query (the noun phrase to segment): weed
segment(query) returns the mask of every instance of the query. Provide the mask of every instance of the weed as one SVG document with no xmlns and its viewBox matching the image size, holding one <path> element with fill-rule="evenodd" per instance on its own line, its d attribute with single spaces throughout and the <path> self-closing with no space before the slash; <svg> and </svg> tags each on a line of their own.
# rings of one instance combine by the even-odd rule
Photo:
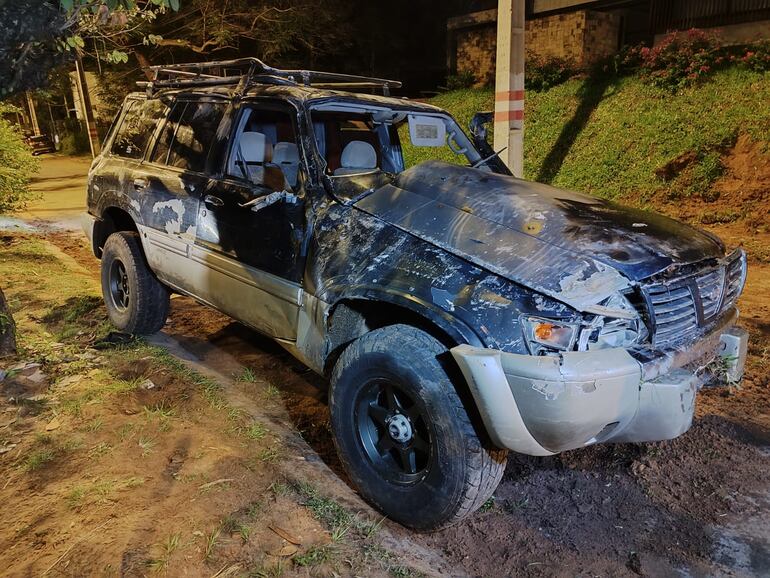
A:
<svg viewBox="0 0 770 578">
<path fill-rule="evenodd" d="M 54 460 L 62 448 L 55 445 L 52 437 L 47 434 L 37 434 L 35 441 L 35 446 L 39 446 L 29 453 L 26 457 L 23 463 L 23 467 L 28 471 L 32 471 L 37 470 Z"/>
<path fill-rule="evenodd" d="M 258 501 L 252 501 L 248 506 L 246 510 L 246 515 L 249 519 L 253 521 L 257 519 L 262 512 L 264 508 L 262 502 Z"/>
<path fill-rule="evenodd" d="M 130 422 L 124 424 L 119 428 L 117 432 L 119 440 L 122 442 L 132 438 L 135 432 L 136 425 Z"/>
<path fill-rule="evenodd" d="M 245 431 L 246 437 L 252 440 L 259 440 L 265 437 L 269 430 L 262 424 L 255 422 L 248 427 Z"/>
<path fill-rule="evenodd" d="M 279 496 L 284 496 L 288 495 L 291 491 L 291 487 L 284 483 L 277 482 L 273 482 L 268 489 L 273 492 L 274 495 Z"/>
<path fill-rule="evenodd" d="M 179 547 L 181 538 L 180 533 L 175 533 L 168 536 L 164 542 L 156 545 L 161 552 L 160 557 L 149 562 L 149 566 L 156 572 L 165 572 L 168 568 L 170 563 L 170 559 L 173 554 Z"/>
<path fill-rule="evenodd" d="M 218 543 L 221 532 L 221 528 L 217 527 L 209 533 L 204 536 L 205 540 L 204 549 L 204 560 L 208 561 L 211 557 Z"/>
<path fill-rule="evenodd" d="M 268 463 L 277 461 L 280 457 L 280 451 L 274 447 L 262 449 L 258 454 L 256 458 L 263 462 Z"/>
<path fill-rule="evenodd" d="M 142 451 L 142 457 L 145 457 L 152 453 L 156 444 L 155 440 L 143 436 L 138 439 L 138 445 Z"/>
<path fill-rule="evenodd" d="M 85 427 L 86 431 L 90 433 L 95 433 L 99 431 L 103 425 L 103 421 L 100 417 L 96 417 L 88 423 Z"/>
<path fill-rule="evenodd" d="M 320 495 L 315 487 L 303 482 L 299 482 L 296 487 L 297 491 L 304 499 L 304 505 L 309 508 L 315 517 L 334 531 L 341 531 L 343 528 L 345 534 L 353 522 L 353 515 L 335 501 L 329 498 Z"/>
<path fill-rule="evenodd" d="M 352 521 L 332 528 L 331 537 L 332 542 L 337 543 L 344 539 L 351 527 L 353 522 Z"/>
<path fill-rule="evenodd" d="M 82 504 L 83 498 L 87 495 L 88 491 L 85 486 L 74 486 L 70 491 L 66 498 L 66 501 L 69 508 L 74 509 L 79 508 Z"/>
<path fill-rule="evenodd" d="M 134 477 L 127 478 L 124 482 L 124 487 L 131 489 L 141 486 L 145 483 L 145 479 L 141 477 Z"/>
<path fill-rule="evenodd" d="M 263 395 L 266 399 L 271 400 L 278 400 L 281 396 L 281 392 L 277 387 L 272 384 L 268 384 L 264 390 Z"/>
<path fill-rule="evenodd" d="M 112 452 L 113 448 L 110 444 L 105 442 L 101 442 L 90 450 L 87 455 L 91 458 L 97 458 Z"/>
<path fill-rule="evenodd" d="M 239 524 L 238 532 L 244 544 L 248 542 L 250 538 L 251 529 L 244 524 Z"/>
<path fill-rule="evenodd" d="M 237 380 L 242 382 L 253 383 L 257 382 L 257 376 L 253 369 L 249 368 L 250 367 L 245 367 L 240 375 L 238 376 Z"/>
<path fill-rule="evenodd" d="M 516 501 L 508 499 L 505 500 L 503 506 L 506 512 L 510 513 L 514 513 L 527 507 L 529 501 L 529 497 L 525 497 L 521 499 Z"/>
<path fill-rule="evenodd" d="M 331 545 L 326 545 L 324 546 L 312 546 L 307 552 L 293 556 L 292 560 L 295 565 L 302 567 L 313 567 L 318 566 L 327 562 L 333 557 L 334 551 Z"/>
<path fill-rule="evenodd" d="M 238 528 L 239 524 L 238 520 L 232 516 L 226 516 L 222 521 L 220 525 L 221 531 L 226 534 L 232 534 L 236 532 Z"/>
<path fill-rule="evenodd" d="M 157 422 L 157 426 L 160 431 L 164 432 L 171 429 L 171 420 L 174 415 L 174 410 L 164 402 L 151 407 L 147 406 L 144 407 L 144 413 L 145 417 L 148 422 Z"/>
<path fill-rule="evenodd" d="M 495 503 L 495 499 L 493 495 L 492 497 L 491 497 L 485 501 L 479 509 L 480 512 L 487 512 L 491 511 L 494 507 Z"/>
<path fill-rule="evenodd" d="M 368 520 L 364 521 L 360 524 L 360 528 L 365 538 L 368 539 L 372 538 L 379 530 L 386 519 L 384 515 L 379 521 L 370 521 Z"/>
</svg>

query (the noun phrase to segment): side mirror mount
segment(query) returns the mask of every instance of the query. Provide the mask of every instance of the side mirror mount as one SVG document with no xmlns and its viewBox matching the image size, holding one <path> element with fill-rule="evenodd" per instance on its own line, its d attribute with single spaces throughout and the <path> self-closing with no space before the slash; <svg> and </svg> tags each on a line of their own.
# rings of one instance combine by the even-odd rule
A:
<svg viewBox="0 0 770 578">
<path fill-rule="evenodd" d="M 508 168 L 496 154 L 488 140 L 489 132 L 489 125 L 493 123 L 494 115 L 493 111 L 482 111 L 474 114 L 470 122 L 469 127 L 470 133 L 475 147 L 481 154 L 483 158 L 488 159 L 485 164 L 497 173 L 509 175 L 512 174 Z"/>
</svg>

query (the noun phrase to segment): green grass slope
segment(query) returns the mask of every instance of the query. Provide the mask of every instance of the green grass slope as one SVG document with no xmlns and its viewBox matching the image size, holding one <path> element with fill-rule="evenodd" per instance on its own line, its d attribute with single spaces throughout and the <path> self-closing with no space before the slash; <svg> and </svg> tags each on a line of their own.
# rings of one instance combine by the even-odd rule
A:
<svg viewBox="0 0 770 578">
<path fill-rule="evenodd" d="M 543 93 L 528 92 L 525 113 L 525 177 L 608 198 L 621 198 L 643 205 L 655 192 L 664 192 L 669 199 L 694 193 L 702 194 L 721 173 L 720 153 L 732 145 L 739 133 L 746 133 L 759 142 L 770 142 L 770 75 L 733 68 L 717 72 L 709 81 L 674 94 L 646 85 L 640 78 L 632 77 L 604 81 L 574 79 Z M 446 93 L 433 98 L 431 103 L 449 110 L 465 128 L 475 111 L 493 109 L 493 90 L 467 90 Z M 676 159 L 683 159 L 686 170 L 677 165 Z"/>
</svg>

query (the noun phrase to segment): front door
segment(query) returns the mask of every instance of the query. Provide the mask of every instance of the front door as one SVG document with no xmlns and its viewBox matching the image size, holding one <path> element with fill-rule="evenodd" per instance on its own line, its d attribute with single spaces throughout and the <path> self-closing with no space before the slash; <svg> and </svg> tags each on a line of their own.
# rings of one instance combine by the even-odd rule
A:
<svg viewBox="0 0 770 578">
<path fill-rule="evenodd" d="M 207 190 L 200 203 L 196 240 L 192 259 L 207 266 L 207 279 L 201 285 L 206 291 L 201 297 L 235 318 L 277 339 L 296 340 L 297 318 L 302 296 L 299 256 L 304 222 L 301 157 L 297 136 L 297 111 L 285 103 L 266 100 L 244 103 L 237 115 L 223 176 Z"/>
</svg>

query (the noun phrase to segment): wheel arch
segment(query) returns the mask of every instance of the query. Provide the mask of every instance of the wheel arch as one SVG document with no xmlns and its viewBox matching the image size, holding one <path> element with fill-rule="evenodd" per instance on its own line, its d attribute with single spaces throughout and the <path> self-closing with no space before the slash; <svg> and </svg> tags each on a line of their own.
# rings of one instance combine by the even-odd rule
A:
<svg viewBox="0 0 770 578">
<path fill-rule="evenodd" d="M 435 338 L 449 349 L 460 344 L 483 346 L 483 342 L 472 328 L 447 312 L 437 308 L 411 295 L 403 295 L 396 292 L 380 291 L 374 294 L 370 293 L 347 295 L 338 298 L 329 309 L 327 320 L 327 353 L 324 363 L 324 373 L 329 375 L 338 357 L 348 344 L 369 331 L 390 325 L 405 324 L 421 329 Z"/>
<path fill-rule="evenodd" d="M 104 246 L 109 236 L 116 232 L 125 231 L 130 231 L 139 232 L 134 217 L 125 209 L 115 205 L 111 205 L 102 210 L 100 218 L 95 221 L 93 233 L 93 250 L 94 254 L 97 258 L 101 258 Z"/>
</svg>

